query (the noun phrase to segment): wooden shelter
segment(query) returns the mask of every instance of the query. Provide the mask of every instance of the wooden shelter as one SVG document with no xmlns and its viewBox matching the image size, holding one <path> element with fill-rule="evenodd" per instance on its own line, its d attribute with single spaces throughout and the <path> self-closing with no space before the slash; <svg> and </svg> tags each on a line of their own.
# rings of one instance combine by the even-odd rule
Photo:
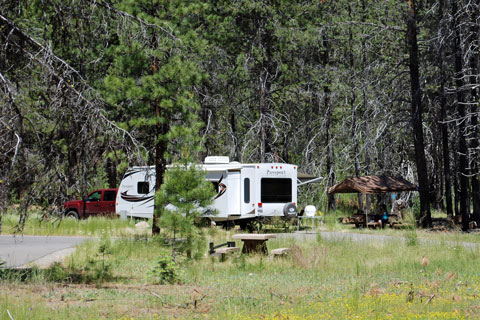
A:
<svg viewBox="0 0 480 320">
<path fill-rule="evenodd" d="M 352 178 L 348 178 L 328 189 L 328 194 L 343 193 L 354 193 L 371 194 L 406 191 L 417 191 L 417 186 L 404 179 L 399 177 L 381 176 L 362 176 L 364 177 Z"/>
<path fill-rule="evenodd" d="M 343 193 L 351 193 L 372 194 L 407 191 L 416 191 L 418 190 L 417 186 L 400 177 L 383 176 L 366 176 L 355 178 L 348 178 L 328 189 L 328 194 Z M 368 226 L 368 208 L 365 212 L 364 218 L 362 223 L 366 226 Z"/>
</svg>

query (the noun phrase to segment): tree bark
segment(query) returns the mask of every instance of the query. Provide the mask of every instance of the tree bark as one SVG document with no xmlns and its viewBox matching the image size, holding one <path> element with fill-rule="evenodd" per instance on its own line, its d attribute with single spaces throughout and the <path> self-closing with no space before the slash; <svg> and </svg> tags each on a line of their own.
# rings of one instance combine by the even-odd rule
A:
<svg viewBox="0 0 480 320">
<path fill-rule="evenodd" d="M 117 184 L 117 172 L 116 161 L 112 160 L 112 158 L 108 157 L 106 163 L 106 168 L 109 185 L 110 188 L 116 188 Z"/>
<path fill-rule="evenodd" d="M 479 169 L 479 154 L 478 150 L 479 146 L 479 126 L 477 113 L 478 111 L 478 99 L 477 78 L 479 70 L 479 55 L 478 50 L 480 50 L 480 43 L 479 38 L 480 34 L 479 27 L 477 20 L 479 16 L 479 3 L 473 6 L 473 12 L 471 12 L 470 19 L 472 43 L 473 49 L 470 58 L 470 64 L 471 74 L 470 78 L 471 90 L 471 102 L 477 102 L 477 104 L 471 106 L 470 115 L 470 123 L 472 130 L 471 134 L 473 138 L 471 140 L 470 148 L 472 151 L 471 178 L 472 194 L 473 210 L 472 219 L 480 226 L 480 192 Z"/>
<path fill-rule="evenodd" d="M 468 231 L 469 227 L 469 201 L 467 162 L 468 151 L 465 137 L 466 129 L 466 113 L 464 101 L 463 88 L 463 76 L 462 49 L 460 43 L 460 27 L 457 20 L 458 18 L 458 11 L 456 1 L 452 1 L 452 15 L 454 18 L 453 27 L 455 36 L 453 50 L 455 57 L 455 61 L 454 65 L 455 71 L 455 79 L 458 116 L 457 124 L 458 130 L 458 167 L 460 190 L 460 197 L 459 201 L 460 205 L 460 213 L 462 217 L 462 231 Z"/>
<path fill-rule="evenodd" d="M 236 123 L 235 112 L 233 108 L 230 113 L 230 124 L 232 132 L 233 142 L 233 161 L 240 161 L 240 149 L 238 140 L 238 136 L 236 127 Z"/>
<path fill-rule="evenodd" d="M 326 165 L 326 169 L 328 180 L 328 187 L 334 186 L 335 181 L 335 170 L 334 147 L 333 140 L 331 132 L 333 117 L 333 108 L 330 102 L 330 90 L 329 86 L 330 84 L 329 77 L 331 77 L 327 74 L 326 84 L 324 86 L 324 102 L 326 113 L 326 129 L 325 127 L 326 141 L 327 154 Z M 322 57 L 324 68 L 328 70 L 329 60 L 329 47 L 328 40 L 325 36 L 323 40 L 324 47 L 324 51 Z M 336 210 L 335 194 L 328 194 L 328 210 Z"/>
<path fill-rule="evenodd" d="M 447 217 L 453 217 L 452 198 L 452 187 L 450 169 L 450 162 L 449 137 L 447 119 L 447 106 L 445 86 L 446 85 L 445 64 L 445 54 L 443 40 L 440 46 L 440 53 L 439 51 L 440 59 L 440 92 L 441 118 L 442 146 L 444 184 L 445 185 L 444 194 L 445 194 Z M 439 19 L 442 26 L 442 31 L 444 31 L 443 25 L 445 0 L 440 0 L 439 7 Z"/>
<path fill-rule="evenodd" d="M 271 75 L 271 51 L 272 41 L 271 36 L 268 30 L 262 29 L 262 43 L 265 48 L 265 54 L 260 65 L 259 86 L 259 104 L 260 126 L 260 162 L 267 162 L 267 155 L 271 153 L 272 150 L 270 142 L 271 130 L 268 120 L 270 113 Z M 262 21 L 262 28 L 265 28 L 266 21 Z"/>
<path fill-rule="evenodd" d="M 409 55 L 409 62 L 411 89 L 412 119 L 414 135 L 415 159 L 416 163 L 420 197 L 420 221 L 423 227 L 431 227 L 431 216 L 429 198 L 429 191 L 428 174 L 425 153 L 423 130 L 422 109 L 421 92 L 419 76 L 419 61 L 418 54 L 417 33 L 415 7 L 415 0 L 408 0 L 409 8 L 407 23 L 407 39 Z"/>
<path fill-rule="evenodd" d="M 159 122 L 157 124 L 157 141 L 155 147 L 155 174 L 156 179 L 155 188 L 155 193 L 157 193 L 163 183 L 164 174 L 167 168 L 167 162 L 165 158 L 165 155 L 167 151 L 167 145 L 166 134 L 168 133 L 168 129 L 167 124 Z M 156 235 L 160 233 L 160 229 L 158 225 L 159 209 L 154 204 L 154 211 L 152 227 L 152 234 Z M 158 98 L 155 102 L 155 106 L 156 114 L 159 120 L 161 117 L 161 110 L 158 103 Z"/>
<path fill-rule="evenodd" d="M 354 170 L 356 178 L 361 176 L 360 168 L 360 161 L 359 142 L 357 130 L 357 121 L 356 98 L 355 87 L 353 81 L 351 81 L 350 86 L 351 88 L 350 103 L 352 121 L 351 128 L 351 132 L 353 144 L 353 148 Z M 349 66 L 351 70 L 355 70 L 355 63 L 353 49 L 353 37 L 352 26 L 350 26 L 349 31 L 349 50 L 348 54 L 349 60 Z M 363 195 L 360 193 L 358 193 L 357 197 L 359 209 L 363 211 Z M 349 19 L 353 21 L 351 5 L 350 2 L 347 4 L 348 8 Z"/>
<path fill-rule="evenodd" d="M 362 79 L 362 104 L 364 113 L 362 118 L 367 119 L 370 117 L 369 111 L 369 107 L 366 88 L 367 86 L 364 79 L 367 79 L 367 73 L 366 75 L 367 65 L 367 49 L 366 44 L 365 37 L 362 37 L 362 43 L 361 41 L 362 49 L 361 51 L 362 55 L 362 69 L 364 73 Z M 369 121 L 365 121 L 365 127 L 364 131 L 365 137 L 364 139 L 365 141 L 363 145 L 364 151 L 364 175 L 370 175 L 371 163 L 371 151 L 370 147 L 371 143 L 370 129 L 370 125 Z M 361 7 L 362 5 L 362 14 L 361 19 L 362 23 L 365 23 L 367 19 L 367 7 L 366 0 L 362 0 Z M 371 206 L 372 200 L 371 195 L 367 194 L 365 196 L 365 213 L 369 213 Z M 366 33 L 362 25 L 362 34 Z"/>
<path fill-rule="evenodd" d="M 163 182 L 163 178 L 167 167 L 167 163 L 165 157 L 168 148 L 168 144 L 166 139 L 166 135 L 168 132 L 168 124 L 161 121 L 162 117 L 162 111 L 159 105 L 159 100 L 157 97 L 154 102 L 154 106 L 155 112 L 157 118 L 156 131 L 155 156 L 155 176 L 156 180 L 155 185 L 155 195 L 159 190 Z M 160 229 L 158 225 L 158 219 L 160 211 L 160 208 L 157 208 L 155 198 L 154 201 L 154 210 L 152 226 L 152 234 L 156 235 L 160 233 Z M 153 66 L 153 73 L 156 73 L 158 69 L 157 61 L 154 57 Z"/>
</svg>

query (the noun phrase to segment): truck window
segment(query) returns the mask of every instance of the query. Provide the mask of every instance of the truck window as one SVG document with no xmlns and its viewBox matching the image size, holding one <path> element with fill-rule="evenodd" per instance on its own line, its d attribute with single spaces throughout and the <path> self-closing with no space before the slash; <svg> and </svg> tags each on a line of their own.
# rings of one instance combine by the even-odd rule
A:
<svg viewBox="0 0 480 320">
<path fill-rule="evenodd" d="M 137 193 L 140 194 L 148 194 L 149 192 L 149 182 L 138 182 L 137 185 Z"/>
<path fill-rule="evenodd" d="M 292 201 L 292 180 L 284 178 L 261 178 L 261 203 L 286 203 Z"/>
<path fill-rule="evenodd" d="M 103 201 L 115 201 L 116 195 L 116 191 L 111 190 L 109 191 L 105 191 L 104 194 Z"/>
<path fill-rule="evenodd" d="M 101 191 L 97 191 L 93 193 L 89 196 L 88 195 L 87 201 L 100 201 L 101 197 Z"/>
<path fill-rule="evenodd" d="M 250 201 L 250 180 L 249 178 L 245 178 L 244 181 L 244 203 L 249 203 Z"/>
</svg>

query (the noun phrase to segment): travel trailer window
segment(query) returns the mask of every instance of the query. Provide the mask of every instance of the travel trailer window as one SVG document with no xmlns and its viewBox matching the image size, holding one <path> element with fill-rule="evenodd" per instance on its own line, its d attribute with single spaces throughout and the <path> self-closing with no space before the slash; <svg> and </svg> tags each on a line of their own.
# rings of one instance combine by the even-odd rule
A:
<svg viewBox="0 0 480 320">
<path fill-rule="evenodd" d="M 244 201 L 245 203 L 249 203 L 250 201 L 250 180 L 249 178 L 245 178 L 244 181 Z"/>
<path fill-rule="evenodd" d="M 149 182 L 138 182 L 137 185 L 137 193 L 140 194 L 148 194 L 149 192 Z"/>
<path fill-rule="evenodd" d="M 284 203 L 292 201 L 292 180 L 284 178 L 261 178 L 261 203 Z"/>
</svg>

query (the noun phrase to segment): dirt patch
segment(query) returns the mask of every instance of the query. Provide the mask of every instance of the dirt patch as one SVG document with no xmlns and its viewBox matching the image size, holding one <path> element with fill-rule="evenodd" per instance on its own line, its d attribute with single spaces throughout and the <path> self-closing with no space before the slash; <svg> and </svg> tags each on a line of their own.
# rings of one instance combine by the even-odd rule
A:
<svg viewBox="0 0 480 320">
<path fill-rule="evenodd" d="M 39 304 L 46 306 L 52 310 L 71 308 L 90 308 L 98 310 L 102 310 L 100 316 L 107 318 L 113 316 L 123 318 L 151 317 L 155 315 L 174 317 L 187 317 L 193 313 L 202 313 L 209 312 L 211 308 L 208 294 L 204 293 L 207 289 L 196 286 L 167 285 L 163 286 L 155 285 L 110 284 L 100 287 L 94 285 L 74 284 L 51 284 L 43 285 L 39 284 L 11 286 L 7 284 L 0 284 L 0 291 L 9 297 L 21 300 L 29 300 L 32 305 Z"/>
</svg>

